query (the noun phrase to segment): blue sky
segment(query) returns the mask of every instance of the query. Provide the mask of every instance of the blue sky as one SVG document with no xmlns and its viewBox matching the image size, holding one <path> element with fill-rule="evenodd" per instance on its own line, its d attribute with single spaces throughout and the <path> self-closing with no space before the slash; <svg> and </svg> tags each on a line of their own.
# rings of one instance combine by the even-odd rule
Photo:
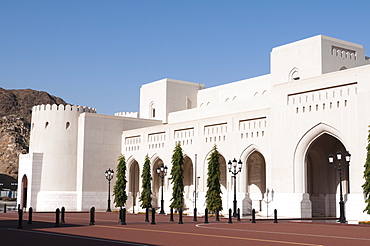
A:
<svg viewBox="0 0 370 246">
<path fill-rule="evenodd" d="M 169 78 L 206 84 L 207 88 L 222 84 L 269 73 L 270 67 L 270 51 L 274 47 L 316 35 L 321 34 L 361 44 L 367 49 L 366 55 L 370 57 L 370 1 L 283 1 L 213 0 L 205 1 L 199 0 L 173 1 L 153 0 L 149 1 L 99 0 L 46 0 L 42 1 L 0 0 L 0 87 L 7 89 L 23 89 L 28 88 L 45 91 L 62 98 L 69 103 L 97 108 L 98 113 L 107 114 L 123 111 L 139 111 L 139 94 L 141 85 L 150 82 L 164 78 Z"/>
</svg>

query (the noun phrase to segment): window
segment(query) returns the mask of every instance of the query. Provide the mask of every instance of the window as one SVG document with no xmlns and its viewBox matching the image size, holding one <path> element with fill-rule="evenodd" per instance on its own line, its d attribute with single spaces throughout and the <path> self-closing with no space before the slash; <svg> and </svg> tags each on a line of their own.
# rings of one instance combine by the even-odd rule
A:
<svg viewBox="0 0 370 246">
<path fill-rule="evenodd" d="M 299 69 L 295 67 L 295 68 L 292 69 L 289 74 L 289 81 L 298 80 L 300 79 L 300 74 Z"/>
<path fill-rule="evenodd" d="M 150 119 L 151 118 L 155 118 L 156 114 L 156 112 L 154 102 L 151 102 L 149 108 Z"/>
</svg>

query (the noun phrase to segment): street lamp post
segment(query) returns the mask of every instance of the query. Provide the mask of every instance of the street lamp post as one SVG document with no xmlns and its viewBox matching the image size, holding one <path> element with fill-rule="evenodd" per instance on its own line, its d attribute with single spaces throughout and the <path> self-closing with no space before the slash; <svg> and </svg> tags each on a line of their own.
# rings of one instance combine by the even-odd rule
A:
<svg viewBox="0 0 370 246">
<path fill-rule="evenodd" d="M 166 167 L 168 166 L 164 166 L 162 165 L 156 169 L 157 173 L 161 180 L 161 209 L 159 214 L 165 214 L 164 209 L 163 191 L 164 181 L 164 177 L 166 176 L 168 168 Z"/>
<path fill-rule="evenodd" d="M 229 159 L 228 166 L 229 172 L 231 172 L 234 178 L 234 193 L 233 210 L 233 217 L 237 217 L 237 208 L 236 191 L 236 175 L 240 172 L 241 172 L 242 167 L 242 163 L 240 159 L 238 163 L 234 157 L 234 159 L 232 162 Z M 238 165 L 238 169 L 237 167 Z"/>
<path fill-rule="evenodd" d="M 267 219 L 269 216 L 268 210 L 269 204 L 270 203 L 273 201 L 274 197 L 274 191 L 272 188 L 271 193 L 271 199 L 269 199 L 269 195 L 270 191 L 269 188 L 267 188 L 266 193 L 266 199 L 262 200 L 266 203 L 267 207 Z"/>
<path fill-rule="evenodd" d="M 114 171 L 109 168 L 109 169 L 105 171 L 105 175 L 107 180 L 108 180 L 108 207 L 106 211 L 107 212 L 111 212 L 110 203 L 111 203 L 110 194 L 110 181 L 113 179 Z"/>
<path fill-rule="evenodd" d="M 334 162 L 334 156 L 335 155 L 331 154 L 328 156 L 329 162 L 331 167 L 333 167 L 337 170 L 339 170 L 340 186 L 340 203 L 339 201 L 340 209 L 340 215 L 339 222 L 341 223 L 345 223 L 347 222 L 345 216 L 345 210 L 343 198 L 342 187 L 342 170 L 348 167 L 351 158 L 351 154 L 347 151 L 346 155 L 345 156 L 345 160 L 346 164 L 342 165 L 341 163 L 342 155 L 341 151 L 338 151 L 336 155 L 337 157 L 338 164 L 337 165 L 333 164 Z"/>
</svg>

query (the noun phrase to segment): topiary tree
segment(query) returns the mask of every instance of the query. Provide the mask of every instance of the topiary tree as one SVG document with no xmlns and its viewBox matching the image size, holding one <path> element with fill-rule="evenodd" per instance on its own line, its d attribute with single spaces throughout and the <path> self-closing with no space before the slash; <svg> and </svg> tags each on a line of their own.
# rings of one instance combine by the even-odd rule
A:
<svg viewBox="0 0 370 246">
<path fill-rule="evenodd" d="M 171 174 L 171 182 L 173 186 L 172 196 L 171 201 L 172 201 L 170 205 L 171 208 L 178 209 L 183 208 L 184 204 L 184 195 L 183 174 L 183 169 L 184 161 L 183 152 L 180 143 L 177 143 L 174 150 L 171 163 L 172 163 Z"/>
<path fill-rule="evenodd" d="M 367 155 L 366 160 L 364 166 L 365 170 L 364 171 L 364 176 L 365 182 L 362 186 L 364 195 L 366 200 L 365 199 L 366 205 L 367 203 L 365 210 L 364 208 L 364 212 L 367 212 L 367 214 L 370 214 L 370 130 L 368 131 L 369 133 L 367 139 L 368 140 L 367 151 Z"/>
<path fill-rule="evenodd" d="M 219 160 L 219 153 L 215 144 L 210 155 L 208 159 L 208 169 L 207 188 L 206 197 L 207 209 L 212 212 L 216 212 L 216 209 L 222 210 L 222 201 L 221 194 L 222 194 L 220 182 L 220 178 L 221 174 Z"/>
<path fill-rule="evenodd" d="M 151 208 L 152 206 L 151 204 L 152 200 L 152 196 L 151 198 L 152 193 L 151 186 L 151 181 L 152 179 L 150 167 L 150 160 L 147 154 L 145 158 L 142 174 L 141 176 L 142 180 L 142 190 L 141 195 L 139 198 L 141 205 L 142 208 Z"/>
<path fill-rule="evenodd" d="M 118 162 L 117 166 L 116 175 L 117 178 L 114 186 L 113 195 L 115 196 L 114 201 L 116 205 L 117 206 L 121 208 L 125 206 L 127 200 L 126 187 L 127 182 L 126 177 L 126 163 L 124 155 L 120 155 L 117 160 Z"/>
</svg>

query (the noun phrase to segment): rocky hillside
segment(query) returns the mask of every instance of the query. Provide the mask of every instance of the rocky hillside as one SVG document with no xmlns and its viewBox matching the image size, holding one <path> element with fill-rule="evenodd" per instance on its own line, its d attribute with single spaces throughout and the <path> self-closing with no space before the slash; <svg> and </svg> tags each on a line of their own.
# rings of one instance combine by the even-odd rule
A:
<svg viewBox="0 0 370 246">
<path fill-rule="evenodd" d="M 29 136 L 30 132 L 31 110 L 34 105 L 45 104 L 67 104 L 63 99 L 51 95 L 45 92 L 28 89 L 16 90 L 7 90 L 0 87 L 0 173 L 14 178 L 17 178 L 18 170 L 18 157 L 20 153 L 27 153 L 29 146 Z"/>
</svg>

